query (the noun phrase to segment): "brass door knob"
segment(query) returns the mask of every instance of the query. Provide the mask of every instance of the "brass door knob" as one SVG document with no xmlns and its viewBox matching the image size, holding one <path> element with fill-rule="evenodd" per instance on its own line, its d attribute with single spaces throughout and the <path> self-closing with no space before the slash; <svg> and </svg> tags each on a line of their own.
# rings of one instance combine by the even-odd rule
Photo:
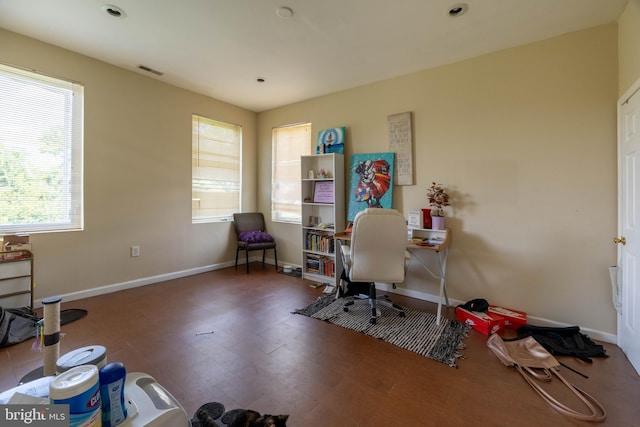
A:
<svg viewBox="0 0 640 427">
<path fill-rule="evenodd" d="M 621 243 L 622 245 L 626 245 L 626 239 L 627 238 L 623 237 L 620 238 L 617 237 L 613 239 L 614 243 L 618 244 Z"/>
</svg>

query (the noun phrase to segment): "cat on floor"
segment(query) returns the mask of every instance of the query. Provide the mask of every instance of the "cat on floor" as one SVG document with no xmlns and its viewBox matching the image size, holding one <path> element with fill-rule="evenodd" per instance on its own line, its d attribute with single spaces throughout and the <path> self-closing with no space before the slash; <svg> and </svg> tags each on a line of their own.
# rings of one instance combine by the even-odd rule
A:
<svg viewBox="0 0 640 427">
<path fill-rule="evenodd" d="M 286 422 L 289 416 L 287 415 L 270 415 L 268 414 L 262 415 L 258 412 L 251 410 L 243 410 L 238 413 L 234 419 L 229 425 L 229 427 L 286 427 Z"/>
<path fill-rule="evenodd" d="M 267 414 L 261 415 L 258 411 L 243 409 L 236 409 L 229 411 L 225 411 L 224 404 L 217 402 L 211 402 L 202 406 L 197 410 L 191 423 L 192 427 L 286 427 L 286 421 L 290 415 L 271 415 Z"/>
</svg>

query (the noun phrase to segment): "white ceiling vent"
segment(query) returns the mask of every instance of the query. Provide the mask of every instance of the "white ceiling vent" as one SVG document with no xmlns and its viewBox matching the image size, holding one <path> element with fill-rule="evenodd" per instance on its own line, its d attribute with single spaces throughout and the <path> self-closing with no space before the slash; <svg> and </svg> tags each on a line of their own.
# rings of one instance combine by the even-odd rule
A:
<svg viewBox="0 0 640 427">
<path fill-rule="evenodd" d="M 144 65 L 139 65 L 138 68 L 144 71 L 160 76 L 162 76 L 164 73 L 161 72 L 151 68 Z"/>
</svg>

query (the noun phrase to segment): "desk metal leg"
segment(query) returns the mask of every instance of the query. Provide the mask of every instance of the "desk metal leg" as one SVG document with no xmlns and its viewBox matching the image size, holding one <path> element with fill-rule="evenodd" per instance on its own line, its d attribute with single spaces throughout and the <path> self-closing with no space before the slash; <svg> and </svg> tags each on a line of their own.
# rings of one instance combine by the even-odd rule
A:
<svg viewBox="0 0 640 427">
<path fill-rule="evenodd" d="M 439 252 L 440 274 L 440 288 L 439 301 L 437 315 L 437 323 L 439 326 L 440 322 L 442 309 L 442 299 L 444 294 L 445 302 L 446 306 L 449 307 L 449 302 L 446 287 L 446 267 L 448 252 L 448 247 L 443 251 Z"/>
<path fill-rule="evenodd" d="M 413 251 L 409 251 L 413 256 L 432 277 L 440 280 L 440 285 L 438 306 L 436 324 L 440 325 L 441 316 L 442 310 L 442 301 L 444 295 L 445 302 L 447 307 L 449 306 L 449 302 L 446 287 L 446 268 L 448 253 L 448 248 L 446 248 L 442 251 L 438 252 L 439 268 L 439 275 L 434 274 L 430 268 L 426 266 L 422 259 L 413 253 Z"/>
</svg>

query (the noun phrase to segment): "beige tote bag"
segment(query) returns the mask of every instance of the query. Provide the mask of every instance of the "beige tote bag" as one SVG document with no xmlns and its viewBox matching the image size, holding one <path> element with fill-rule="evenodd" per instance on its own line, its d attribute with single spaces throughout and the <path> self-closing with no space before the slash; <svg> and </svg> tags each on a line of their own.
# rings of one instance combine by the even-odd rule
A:
<svg viewBox="0 0 640 427">
<path fill-rule="evenodd" d="M 561 374 L 559 370 L 560 363 L 541 345 L 532 337 L 528 337 L 514 341 L 503 341 L 499 335 L 493 334 L 488 339 L 487 346 L 505 365 L 515 367 L 534 390 L 557 411 L 570 417 L 581 420 L 595 422 L 603 422 L 606 417 L 606 412 L 602 405 L 593 397 L 567 381 Z M 552 374 L 558 378 L 587 406 L 588 412 L 582 413 L 572 409 L 560 402 L 543 389 L 537 380 L 548 382 L 552 380 Z"/>
</svg>

